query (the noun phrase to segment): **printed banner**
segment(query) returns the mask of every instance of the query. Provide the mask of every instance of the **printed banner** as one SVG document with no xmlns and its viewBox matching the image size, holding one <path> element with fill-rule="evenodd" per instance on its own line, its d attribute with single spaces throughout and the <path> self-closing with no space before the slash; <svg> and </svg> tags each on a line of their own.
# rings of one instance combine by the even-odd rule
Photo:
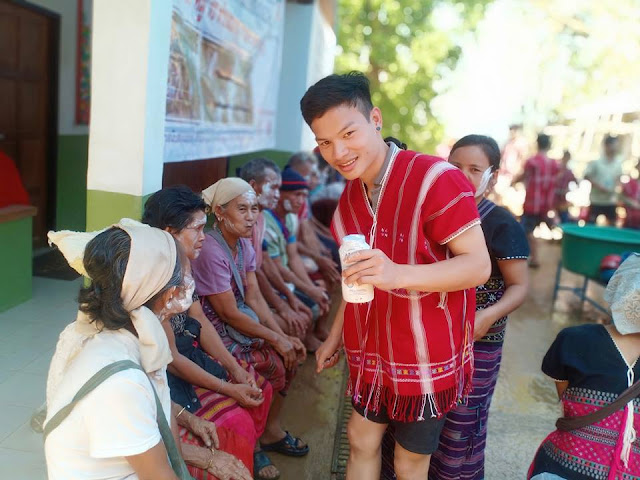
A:
<svg viewBox="0 0 640 480">
<path fill-rule="evenodd" d="M 166 111 L 164 162 L 173 162 L 220 157 L 275 147 L 275 123 L 281 60 L 285 5 L 285 0 L 174 0 L 173 11 Z"/>
</svg>

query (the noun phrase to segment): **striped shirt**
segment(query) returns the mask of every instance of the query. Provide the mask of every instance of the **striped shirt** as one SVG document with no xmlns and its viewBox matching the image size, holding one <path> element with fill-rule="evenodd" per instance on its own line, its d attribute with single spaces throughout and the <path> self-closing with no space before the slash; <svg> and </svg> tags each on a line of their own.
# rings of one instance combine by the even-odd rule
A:
<svg viewBox="0 0 640 480">
<path fill-rule="evenodd" d="M 525 165 L 526 191 L 524 206 L 524 213 L 532 215 L 543 215 L 553 208 L 553 202 L 555 190 L 555 185 L 558 166 L 555 160 L 551 159 L 541 152 L 527 160 Z"/>
</svg>

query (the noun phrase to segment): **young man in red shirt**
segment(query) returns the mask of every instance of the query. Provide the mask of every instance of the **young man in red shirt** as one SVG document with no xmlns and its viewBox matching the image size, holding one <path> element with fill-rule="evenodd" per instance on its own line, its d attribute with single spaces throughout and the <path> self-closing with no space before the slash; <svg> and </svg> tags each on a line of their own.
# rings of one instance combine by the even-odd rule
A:
<svg viewBox="0 0 640 480">
<path fill-rule="evenodd" d="M 380 132 L 383 120 L 381 111 L 372 105 L 368 80 L 360 73 L 345 75 L 330 75 L 309 88 L 301 101 L 302 114 L 314 133 L 323 158 L 348 180 L 334 217 L 332 229 L 338 244 L 347 234 L 363 234 L 373 249 L 351 254 L 342 275 L 347 283 L 371 284 L 376 286 L 374 300 L 365 304 L 341 304 L 328 338 L 316 353 L 318 371 L 335 364 L 343 341 L 350 372 L 350 389 L 354 411 L 348 425 L 348 435 L 351 447 L 347 470 L 348 480 L 378 479 L 380 475 L 380 444 L 387 426 L 393 423 L 396 437 L 395 471 L 399 480 L 427 478 L 431 453 L 436 450 L 445 414 L 468 394 L 473 368 L 473 318 L 475 307 L 474 287 L 486 281 L 490 272 L 490 263 L 475 204 L 472 187 L 461 172 L 439 158 L 399 149 L 393 144 L 385 143 Z"/>
<path fill-rule="evenodd" d="M 547 154 L 551 146 L 551 138 L 545 134 L 539 134 L 537 138 L 538 153 L 526 161 L 523 174 L 516 180 L 525 182 L 526 193 L 521 221 L 529 242 L 530 250 L 530 258 L 529 265 L 534 268 L 539 267 L 536 243 L 533 234 L 535 227 L 542 222 L 548 222 L 548 213 L 553 207 L 556 179 L 558 172 L 558 166 L 555 160 L 549 158 Z"/>
</svg>

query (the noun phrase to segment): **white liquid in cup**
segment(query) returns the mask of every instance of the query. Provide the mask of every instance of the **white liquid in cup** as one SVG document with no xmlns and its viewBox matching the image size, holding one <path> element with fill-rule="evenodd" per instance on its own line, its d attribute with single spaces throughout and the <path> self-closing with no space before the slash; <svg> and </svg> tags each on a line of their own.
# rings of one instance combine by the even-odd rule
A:
<svg viewBox="0 0 640 480">
<path fill-rule="evenodd" d="M 367 303 L 374 299 L 374 289 L 373 285 L 347 285 L 342 277 L 342 294 L 345 301 L 349 303 Z M 348 254 L 362 250 L 367 250 L 371 248 L 367 243 L 364 235 L 352 234 L 344 237 L 341 247 L 338 249 L 343 271 L 348 267 L 344 262 Z"/>
</svg>

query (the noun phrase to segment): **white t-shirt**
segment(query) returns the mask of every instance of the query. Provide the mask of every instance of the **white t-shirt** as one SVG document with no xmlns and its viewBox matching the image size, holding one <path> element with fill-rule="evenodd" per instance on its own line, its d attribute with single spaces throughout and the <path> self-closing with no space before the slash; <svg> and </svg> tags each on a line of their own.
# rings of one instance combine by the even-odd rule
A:
<svg viewBox="0 0 640 480">
<path fill-rule="evenodd" d="M 622 172 L 621 162 L 617 158 L 610 162 L 606 158 L 602 157 L 588 164 L 585 173 L 585 177 L 591 178 L 613 192 L 620 179 Z M 593 205 L 615 206 L 617 202 L 617 195 L 614 193 L 606 193 L 592 187 L 590 193 L 590 203 Z"/>
<path fill-rule="evenodd" d="M 49 480 L 96 479 L 106 480 L 139 479 L 124 457 L 143 453 L 158 444 L 161 438 L 156 418 L 157 408 L 149 379 L 153 382 L 169 424 L 171 403 L 165 368 L 147 375 L 139 370 L 130 369 L 116 373 L 105 381 L 78 403 L 70 414 L 48 437 L 45 444 L 45 452 Z M 88 379 L 105 366 L 116 361 L 132 360 L 140 365 L 139 344 L 137 338 L 126 330 L 104 331 L 89 340 L 70 366 L 48 407 L 47 421 L 71 400 Z"/>
</svg>

